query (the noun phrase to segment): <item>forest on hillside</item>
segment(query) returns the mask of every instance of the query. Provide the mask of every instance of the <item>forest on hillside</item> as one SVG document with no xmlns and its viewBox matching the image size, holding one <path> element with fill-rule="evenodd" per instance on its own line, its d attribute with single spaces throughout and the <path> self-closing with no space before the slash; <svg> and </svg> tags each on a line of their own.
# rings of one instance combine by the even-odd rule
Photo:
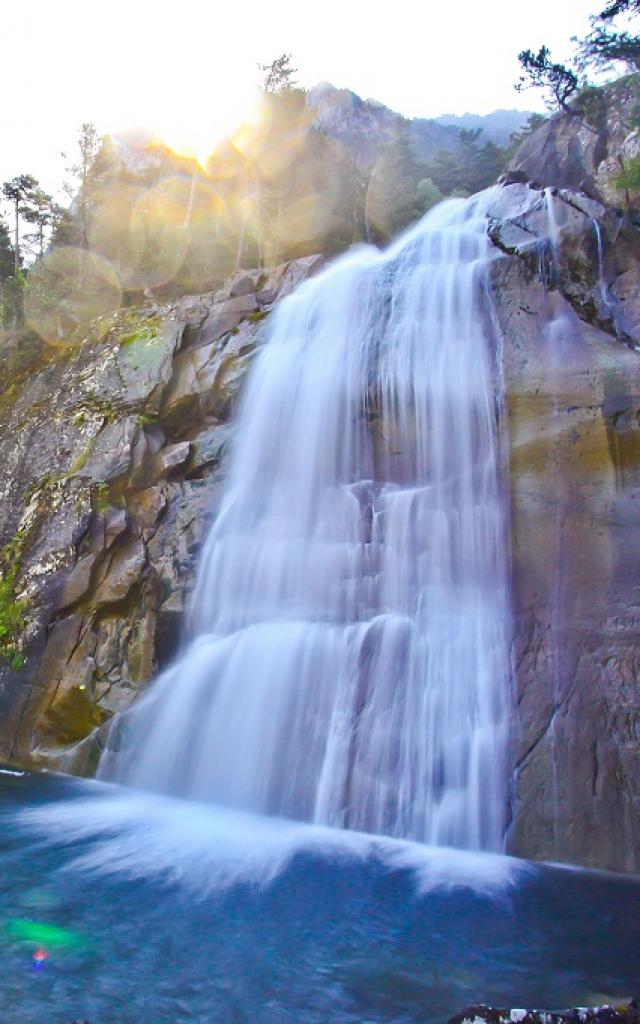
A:
<svg viewBox="0 0 640 1024">
<path fill-rule="evenodd" d="M 257 122 L 240 126 L 233 136 L 218 145 L 204 165 L 179 155 L 159 141 L 125 140 L 102 135 L 91 121 L 80 127 L 75 153 L 65 154 L 67 205 L 58 204 L 27 170 L 1 186 L 8 216 L 0 221 L 0 325 L 3 355 L 12 353 L 12 339 L 26 328 L 52 346 L 80 337 L 90 319 L 145 298 L 165 298 L 214 290 L 229 274 L 242 268 L 273 266 L 283 261 L 317 252 L 332 256 L 361 241 L 383 244 L 445 197 L 472 195 L 493 183 L 527 136 L 545 119 L 534 113 L 504 148 L 491 141 L 479 128 L 458 130 L 453 144 L 427 154 L 416 147 L 410 121 L 398 115 L 391 134 L 370 164 L 361 166 L 346 146 L 318 125 L 306 91 L 299 87 L 290 55 L 284 54 L 262 67 L 261 112 Z M 602 81 L 623 71 L 635 73 L 640 63 L 638 37 L 616 27 L 617 19 L 638 13 L 638 0 L 617 0 L 592 17 L 592 33 L 577 43 L 571 64 L 557 63 L 547 47 L 520 52 L 521 75 L 515 89 L 541 88 L 547 92 L 549 112 L 568 111 L 595 131 L 606 107 Z M 621 202 L 640 177 L 639 157 L 619 169 Z"/>
<path fill-rule="evenodd" d="M 521 136 L 505 149 L 484 138 L 480 129 L 459 131 L 454 147 L 435 152 L 427 163 L 416 154 L 409 121 L 398 116 L 395 130 L 370 167 L 359 168 L 346 147 L 316 125 L 305 91 L 295 84 L 290 56 L 284 55 L 265 68 L 259 123 L 241 126 L 233 137 L 220 144 L 203 166 L 193 159 L 181 157 L 159 142 L 127 142 L 100 135 L 91 121 L 80 126 L 75 154 L 67 156 L 66 206 L 58 205 L 27 172 L 5 183 L 2 190 L 12 216 L 0 222 L 0 281 L 2 285 L 2 325 L 6 331 L 21 326 L 25 318 L 52 342 L 73 331 L 74 303 L 57 302 L 57 323 L 38 325 L 49 294 L 61 300 L 79 273 L 95 297 L 96 314 L 118 294 L 118 301 L 132 302 L 151 292 L 164 296 L 213 290 L 231 271 L 244 267 L 267 266 L 315 252 L 336 254 L 358 241 L 385 242 L 446 196 L 466 196 L 493 183 Z"/>
</svg>

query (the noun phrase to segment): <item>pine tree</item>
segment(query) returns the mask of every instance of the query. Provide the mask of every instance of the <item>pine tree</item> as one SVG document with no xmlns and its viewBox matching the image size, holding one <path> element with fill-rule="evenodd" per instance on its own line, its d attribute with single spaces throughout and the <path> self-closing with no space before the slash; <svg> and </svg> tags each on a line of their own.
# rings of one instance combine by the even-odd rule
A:
<svg viewBox="0 0 640 1024">
<path fill-rule="evenodd" d="M 110 138 L 100 135 L 92 122 L 84 122 L 78 131 L 77 150 L 75 157 L 63 152 L 62 157 L 72 160 L 66 168 L 71 179 L 65 183 L 64 190 L 72 200 L 71 215 L 76 224 L 75 236 L 72 240 L 81 247 L 88 248 L 91 216 L 99 199 L 117 168 L 117 162 Z"/>
<path fill-rule="evenodd" d="M 12 203 L 14 208 L 14 276 L 17 280 L 21 264 L 19 227 L 20 223 L 20 216 L 27 213 L 32 207 L 33 195 L 38 186 L 38 181 L 30 174 L 21 174 L 3 184 L 2 193 L 6 200 Z"/>
<path fill-rule="evenodd" d="M 44 257 L 45 235 L 56 224 L 63 210 L 54 202 L 53 198 L 40 188 L 36 188 L 31 197 L 31 204 L 29 208 L 24 210 L 23 215 L 25 220 L 30 223 L 36 225 L 36 231 L 26 238 L 36 244 L 39 258 Z"/>
</svg>

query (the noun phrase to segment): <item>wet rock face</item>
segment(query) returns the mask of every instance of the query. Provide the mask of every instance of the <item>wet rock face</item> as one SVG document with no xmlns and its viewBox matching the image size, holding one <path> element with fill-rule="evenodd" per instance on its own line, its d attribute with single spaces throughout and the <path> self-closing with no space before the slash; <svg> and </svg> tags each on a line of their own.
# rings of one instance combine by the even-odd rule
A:
<svg viewBox="0 0 640 1024">
<path fill-rule="evenodd" d="M 640 606 L 637 583 L 640 560 L 640 358 L 633 316 L 617 307 L 615 270 L 618 260 L 629 260 L 628 245 L 603 207 L 585 206 L 584 197 L 562 192 L 555 199 L 559 229 L 555 275 L 551 281 L 537 258 L 546 230 L 539 193 L 513 183 L 500 191 L 488 230 L 505 255 L 493 265 L 493 303 L 504 341 L 503 362 L 508 418 L 513 584 L 514 658 L 519 719 L 514 742 L 514 802 L 508 849 L 526 857 L 570 861 L 619 870 L 640 871 L 640 776 L 637 769 L 640 738 Z M 593 216 L 598 221 L 604 245 L 605 289 L 598 280 L 598 259 L 591 246 Z M 626 329 L 615 335 L 623 317 Z"/>
<path fill-rule="evenodd" d="M 115 713 L 127 708 L 157 671 L 171 657 L 179 643 L 187 594 L 192 584 L 198 549 L 215 507 L 232 433 L 229 421 L 251 358 L 264 338 L 268 309 L 320 265 L 320 257 L 307 257 L 268 271 L 244 271 L 217 293 L 186 297 L 171 305 L 123 311 L 107 323 L 97 324 L 85 343 L 76 349 L 60 349 L 0 399 L 0 557 L 15 569 L 15 597 L 24 609 L 19 659 L 0 659 L 0 757 L 91 774 L 100 754 L 101 730 Z"/>
</svg>

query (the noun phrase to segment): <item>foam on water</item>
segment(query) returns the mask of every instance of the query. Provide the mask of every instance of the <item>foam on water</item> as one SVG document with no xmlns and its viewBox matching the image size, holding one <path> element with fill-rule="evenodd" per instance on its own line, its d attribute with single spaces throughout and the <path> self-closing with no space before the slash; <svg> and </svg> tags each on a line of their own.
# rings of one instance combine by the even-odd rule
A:
<svg viewBox="0 0 640 1024">
<path fill-rule="evenodd" d="M 151 794 L 97 784 L 87 790 L 88 796 L 23 810 L 13 820 L 19 827 L 53 845 L 74 848 L 66 870 L 90 871 L 102 875 L 123 875 L 130 878 L 161 878 L 200 893 L 217 891 L 239 883 L 267 885 L 282 872 L 296 855 L 304 853 L 332 861 L 365 861 L 377 863 L 386 869 L 412 872 L 418 892 L 463 887 L 485 892 L 497 892 L 513 884 L 533 866 L 506 856 L 423 846 L 415 843 L 267 817 Z"/>
</svg>

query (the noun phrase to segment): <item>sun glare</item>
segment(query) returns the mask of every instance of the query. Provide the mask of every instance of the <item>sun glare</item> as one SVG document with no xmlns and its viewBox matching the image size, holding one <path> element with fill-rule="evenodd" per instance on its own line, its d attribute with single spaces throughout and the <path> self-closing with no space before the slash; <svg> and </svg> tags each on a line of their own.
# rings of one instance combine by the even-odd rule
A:
<svg viewBox="0 0 640 1024">
<path fill-rule="evenodd" d="M 208 158 L 223 139 L 231 137 L 244 125 L 257 123 L 259 119 L 259 92 L 253 87 L 243 89 L 235 86 L 222 100 L 210 105 L 205 102 L 194 103 L 191 109 L 180 111 L 172 110 L 154 119 L 153 130 L 164 143 L 177 155 L 196 159 L 204 168 Z"/>
</svg>

